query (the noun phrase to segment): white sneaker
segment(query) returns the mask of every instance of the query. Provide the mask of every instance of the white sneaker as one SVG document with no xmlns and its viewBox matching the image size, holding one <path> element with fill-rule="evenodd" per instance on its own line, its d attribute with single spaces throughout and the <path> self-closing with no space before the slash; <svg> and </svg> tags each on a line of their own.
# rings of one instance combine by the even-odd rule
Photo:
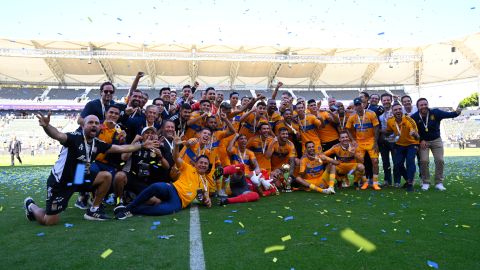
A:
<svg viewBox="0 0 480 270">
<path fill-rule="evenodd" d="M 443 184 L 444 183 L 439 183 L 435 185 L 435 187 L 436 189 L 441 191 L 445 191 L 446 189 Z"/>
<path fill-rule="evenodd" d="M 324 189 L 323 188 L 322 193 L 327 194 L 331 194 L 331 190 L 329 189 Z"/>
<path fill-rule="evenodd" d="M 429 184 L 422 184 L 422 188 L 421 186 L 422 191 L 427 191 L 429 188 Z"/>
<path fill-rule="evenodd" d="M 335 191 L 333 187 L 330 187 L 326 190 L 329 190 L 329 194 L 335 194 Z"/>
</svg>

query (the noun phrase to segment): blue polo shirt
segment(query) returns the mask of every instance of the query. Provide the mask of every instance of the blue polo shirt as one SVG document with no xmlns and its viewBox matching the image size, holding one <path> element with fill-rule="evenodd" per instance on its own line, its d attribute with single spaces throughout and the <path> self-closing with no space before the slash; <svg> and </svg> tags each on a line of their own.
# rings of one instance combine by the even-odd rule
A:
<svg viewBox="0 0 480 270">
<path fill-rule="evenodd" d="M 450 118 L 454 118 L 458 116 L 457 112 L 448 112 L 437 109 L 429 109 L 429 116 L 427 128 L 428 132 L 426 131 L 425 124 L 427 124 L 427 119 L 421 119 L 420 112 L 418 111 L 411 116 L 415 121 L 419 130 L 420 140 L 431 141 L 440 138 L 440 121 L 444 119 Z"/>
</svg>

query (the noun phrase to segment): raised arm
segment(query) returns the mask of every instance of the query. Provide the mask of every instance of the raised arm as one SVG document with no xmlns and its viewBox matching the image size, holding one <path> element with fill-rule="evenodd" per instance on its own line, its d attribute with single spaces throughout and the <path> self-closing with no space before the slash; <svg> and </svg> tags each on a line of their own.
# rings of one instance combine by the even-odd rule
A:
<svg viewBox="0 0 480 270">
<path fill-rule="evenodd" d="M 127 97 L 130 97 L 132 93 L 135 89 L 137 89 L 138 84 L 140 79 L 145 75 L 144 72 L 139 71 L 136 76 L 132 84 L 130 89 L 129 90 Z"/>
<path fill-rule="evenodd" d="M 227 126 L 228 130 L 227 136 L 229 136 L 235 133 L 235 131 L 234 127 L 229 119 L 228 119 L 226 114 L 222 113 L 220 115 L 221 118 Z"/>
<path fill-rule="evenodd" d="M 175 135 L 173 139 L 174 147 L 173 154 L 173 158 L 178 169 L 179 168 L 183 165 L 184 160 L 180 157 L 179 152 L 179 145 L 183 144 L 182 143 L 182 140 L 179 134 L 181 132 L 175 132 Z"/>
<path fill-rule="evenodd" d="M 272 99 L 276 99 L 277 93 L 278 95 L 278 91 L 283 85 L 283 83 L 282 82 L 278 82 L 277 85 L 274 90 L 272 94 L 272 98 L 271 96 Z"/>
<path fill-rule="evenodd" d="M 39 113 L 35 116 L 39 119 L 39 124 L 44 130 L 47 135 L 53 139 L 57 140 L 58 141 L 62 144 L 64 144 L 67 140 L 67 136 L 66 134 L 59 131 L 54 127 L 49 124 L 50 120 L 51 112 L 48 112 L 47 116 L 42 115 L 44 114 Z"/>
<path fill-rule="evenodd" d="M 237 132 L 234 137 L 229 143 L 227 147 L 227 153 L 231 154 L 236 141 L 239 136 L 239 135 Z"/>
<path fill-rule="evenodd" d="M 149 149 L 158 148 L 159 144 L 158 140 L 146 140 L 146 141 L 140 144 L 117 145 L 113 144 L 111 147 L 106 153 L 129 153 L 138 151 L 142 149 Z"/>
</svg>

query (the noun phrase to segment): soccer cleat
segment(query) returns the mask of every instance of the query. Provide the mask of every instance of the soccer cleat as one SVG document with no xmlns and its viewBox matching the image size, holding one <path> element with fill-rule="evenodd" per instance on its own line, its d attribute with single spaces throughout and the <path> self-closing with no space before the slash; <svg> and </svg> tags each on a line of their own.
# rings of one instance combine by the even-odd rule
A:
<svg viewBox="0 0 480 270">
<path fill-rule="evenodd" d="M 228 203 L 228 197 L 226 196 L 219 196 L 218 205 L 220 206 L 227 205 Z"/>
<path fill-rule="evenodd" d="M 125 206 L 121 204 L 120 204 L 114 208 L 114 212 L 115 218 L 119 220 L 123 220 L 129 217 L 131 217 L 133 216 L 131 212 Z"/>
<path fill-rule="evenodd" d="M 362 190 L 366 190 L 367 189 L 369 184 L 367 183 L 369 182 L 365 182 L 361 187 Z"/>
<path fill-rule="evenodd" d="M 111 219 L 99 208 L 97 211 L 94 212 L 93 213 L 89 207 L 84 215 L 84 218 L 88 220 L 97 221 L 103 221 Z"/>
<path fill-rule="evenodd" d="M 328 187 L 330 188 L 326 189 L 330 191 L 330 194 L 335 194 L 336 193 L 333 187 Z"/>
<path fill-rule="evenodd" d="M 35 204 L 34 200 L 30 197 L 27 197 L 24 201 L 24 205 L 26 218 L 30 221 L 35 221 L 35 217 L 32 211 L 29 210 L 29 205 L 31 204 Z"/>
<path fill-rule="evenodd" d="M 406 191 L 409 192 L 413 192 L 414 191 L 413 184 L 411 184 L 407 183 L 406 186 Z"/>
<path fill-rule="evenodd" d="M 427 191 L 429 188 L 429 184 L 422 184 L 421 190 L 422 189 L 423 191 Z"/>
<path fill-rule="evenodd" d="M 327 194 L 331 194 L 331 190 L 329 189 L 324 189 L 323 188 L 322 193 Z"/>
<path fill-rule="evenodd" d="M 401 187 L 400 183 L 394 183 L 394 187 L 396 188 L 400 188 Z"/>
<path fill-rule="evenodd" d="M 373 189 L 376 190 L 381 190 L 381 189 L 378 184 L 377 185 L 376 183 L 372 185 Z"/>
<path fill-rule="evenodd" d="M 88 207 L 87 203 L 79 198 L 75 203 L 75 207 L 76 207 L 80 209 L 84 210 L 88 209 Z"/>
<path fill-rule="evenodd" d="M 355 190 L 359 190 L 359 183 L 358 182 L 354 182 L 353 187 L 354 185 Z"/>
<path fill-rule="evenodd" d="M 349 183 L 348 183 L 345 181 L 343 181 L 341 187 L 344 188 L 348 188 L 349 187 Z"/>
<path fill-rule="evenodd" d="M 445 191 L 446 189 L 443 184 L 444 183 L 439 183 L 435 185 L 435 187 L 436 189 L 441 191 Z"/>
</svg>

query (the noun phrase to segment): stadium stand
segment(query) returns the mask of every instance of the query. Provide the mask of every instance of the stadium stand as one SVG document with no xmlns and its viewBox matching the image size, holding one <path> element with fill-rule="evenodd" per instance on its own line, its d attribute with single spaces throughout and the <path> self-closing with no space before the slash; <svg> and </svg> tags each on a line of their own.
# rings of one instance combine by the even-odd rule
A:
<svg viewBox="0 0 480 270">
<path fill-rule="evenodd" d="M 42 94 L 45 90 L 46 89 L 38 88 L 1 88 L 0 91 L 0 99 L 21 100 L 32 100 L 37 97 L 42 95 Z"/>
<path fill-rule="evenodd" d="M 391 90 L 389 91 L 393 94 L 391 95 L 395 95 L 401 97 L 407 94 L 404 90 Z"/>
<path fill-rule="evenodd" d="M 48 94 L 47 96 L 49 99 L 64 100 L 71 100 L 81 96 L 85 93 L 85 89 L 66 89 L 52 88 Z"/>
<path fill-rule="evenodd" d="M 327 90 L 327 94 L 329 97 L 333 97 L 337 99 L 338 100 L 353 100 L 353 98 L 358 97 L 359 93 L 359 91 L 355 90 Z M 370 91 L 366 91 L 369 92 L 370 94 Z"/>
<path fill-rule="evenodd" d="M 292 92 L 298 97 L 304 97 L 306 100 L 313 99 L 317 100 L 326 98 L 325 97 L 324 95 L 320 90 L 314 91 L 307 91 L 297 90 Z"/>
</svg>

